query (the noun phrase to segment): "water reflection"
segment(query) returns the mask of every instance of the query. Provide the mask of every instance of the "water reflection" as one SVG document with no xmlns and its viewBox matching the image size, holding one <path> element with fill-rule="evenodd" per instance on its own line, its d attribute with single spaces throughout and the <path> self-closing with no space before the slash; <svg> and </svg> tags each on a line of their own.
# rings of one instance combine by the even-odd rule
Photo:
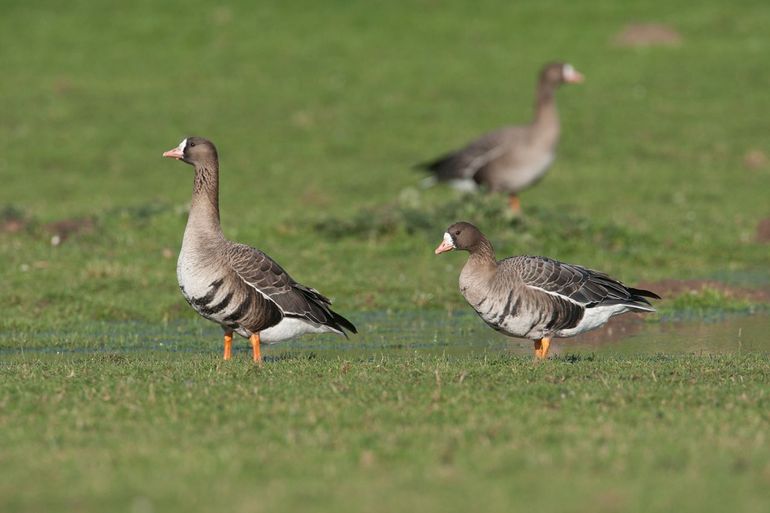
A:
<svg viewBox="0 0 770 513">
<path fill-rule="evenodd" d="M 505 352 L 526 355 L 532 354 L 532 342 L 508 338 L 493 331 L 471 312 L 450 312 L 420 311 L 416 312 L 377 312 L 361 313 L 352 317 L 361 334 L 348 339 L 329 335 L 302 338 L 295 341 L 268 346 L 263 351 L 266 356 L 279 356 L 295 352 L 311 352 L 322 358 L 353 358 L 388 352 L 415 352 L 456 354 Z M 645 354 L 770 352 L 770 339 L 767 335 L 770 316 L 765 315 L 731 316 L 709 321 L 647 322 L 641 317 L 630 315 L 615 318 L 603 328 L 569 339 L 556 339 L 551 347 L 553 354 L 562 355 L 580 353 L 629 354 Z M 7 354 L 26 352 L 51 352 L 55 353 L 156 351 L 218 353 L 221 349 L 221 329 L 204 321 L 196 319 L 169 323 L 94 323 L 74 331 L 60 330 L 45 332 L 18 333 L 0 332 L 0 352 Z M 236 350 L 247 353 L 248 347 L 246 340 L 237 340 Z"/>
</svg>

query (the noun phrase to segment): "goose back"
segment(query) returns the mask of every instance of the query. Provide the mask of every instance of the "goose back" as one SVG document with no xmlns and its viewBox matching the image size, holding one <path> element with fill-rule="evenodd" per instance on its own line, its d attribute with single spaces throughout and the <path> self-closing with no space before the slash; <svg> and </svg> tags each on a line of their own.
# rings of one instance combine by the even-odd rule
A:
<svg viewBox="0 0 770 513">
<path fill-rule="evenodd" d="M 658 296 L 648 291 L 630 288 L 602 273 L 579 266 L 564 263 L 544 257 L 519 256 L 505 259 L 498 263 L 494 276 L 484 282 L 464 280 L 465 289 L 461 286 L 462 293 L 481 318 L 494 329 L 513 336 L 532 339 L 556 336 L 569 337 L 595 328 L 607 322 L 611 317 L 631 310 L 654 311 L 646 298 Z"/>
</svg>

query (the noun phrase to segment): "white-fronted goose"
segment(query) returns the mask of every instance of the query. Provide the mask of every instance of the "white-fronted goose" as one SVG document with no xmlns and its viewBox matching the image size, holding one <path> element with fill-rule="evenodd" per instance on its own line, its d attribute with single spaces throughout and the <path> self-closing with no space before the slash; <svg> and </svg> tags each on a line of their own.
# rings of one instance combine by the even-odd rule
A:
<svg viewBox="0 0 770 513">
<path fill-rule="evenodd" d="M 448 153 L 432 161 L 417 165 L 418 167 L 430 171 L 438 181 L 448 182 L 458 188 L 469 190 L 481 185 L 490 190 L 508 193 L 511 209 L 518 213 L 520 209 L 518 193 L 540 180 L 553 162 L 560 133 L 560 125 L 555 99 L 556 89 L 563 83 L 578 83 L 583 81 L 583 76 L 567 63 L 551 63 L 544 66 L 540 72 L 533 120 L 529 125 L 508 126 L 486 134 L 459 150 Z"/>
<path fill-rule="evenodd" d="M 460 274 L 459 283 L 461 293 L 481 318 L 495 330 L 510 336 L 534 340 L 536 358 L 546 358 L 552 337 L 570 337 L 601 326 L 614 316 L 630 311 L 655 312 L 646 298 L 661 299 L 658 295 L 649 291 L 629 287 L 601 272 L 539 256 L 516 256 L 497 261 L 491 243 L 473 224 L 459 221 L 448 228 L 441 243 L 434 252 L 438 254 L 455 249 L 469 251 L 469 257 Z"/>
<path fill-rule="evenodd" d="M 224 333 L 224 359 L 230 359 L 233 332 L 251 340 L 254 362 L 261 362 L 260 342 L 271 343 L 289 339 L 307 333 L 332 332 L 347 336 L 344 330 L 357 333 L 353 324 L 330 308 L 330 300 L 314 289 L 297 283 L 274 261 L 260 250 L 227 240 L 221 230 L 218 197 L 219 168 L 217 150 L 211 142 L 199 137 L 187 137 L 175 148 L 164 153 L 164 157 L 174 158 L 194 166 L 195 174 L 191 206 L 177 265 L 178 282 L 184 298 L 201 316 L 222 326 Z"/>
</svg>

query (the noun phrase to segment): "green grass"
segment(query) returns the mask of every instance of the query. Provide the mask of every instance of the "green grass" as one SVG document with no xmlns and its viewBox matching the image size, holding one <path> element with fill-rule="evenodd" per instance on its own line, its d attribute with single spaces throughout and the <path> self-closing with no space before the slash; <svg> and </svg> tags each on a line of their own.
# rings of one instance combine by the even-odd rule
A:
<svg viewBox="0 0 770 513">
<path fill-rule="evenodd" d="M 211 511 L 225 507 L 233 511 L 512 511 L 764 511 L 770 498 L 769 389 L 770 361 L 766 356 L 605 358 L 577 357 L 535 365 L 530 359 L 481 354 L 460 358 L 385 355 L 365 360 L 294 357 L 256 368 L 242 356 L 226 364 L 212 356 L 106 354 L 87 357 L 12 357 L 1 368 L 3 464 L 0 468 L 0 505 L 4 511 Z"/>
<path fill-rule="evenodd" d="M 676 297 L 667 305 L 667 309 L 660 312 L 665 318 L 666 314 L 680 318 L 707 318 L 713 314 L 723 315 L 729 313 L 736 314 L 750 314 L 755 312 L 757 308 L 748 300 L 731 297 L 717 290 L 706 288 L 699 291 L 694 291 Z"/>
<path fill-rule="evenodd" d="M 222 167 L 222 218 L 226 235 L 266 250 L 301 281 L 331 296 L 340 312 L 376 332 L 376 315 L 409 316 L 408 332 L 421 312 L 466 310 L 456 284 L 462 256 L 432 254 L 445 228 L 459 218 L 475 222 L 490 236 L 500 255 L 542 254 L 606 271 L 630 284 L 663 280 L 713 280 L 748 289 L 769 287 L 768 245 L 755 241 L 755 225 L 769 214 L 770 165 L 749 169 L 742 162 L 750 149 L 770 154 L 767 139 L 770 4 L 762 1 L 718 2 L 611 1 L 275 2 L 134 1 L 106 3 L 9 0 L 0 19 L 0 324 L 0 510 L 191 511 L 233 510 L 410 511 L 478 510 L 587 511 L 762 511 L 768 500 L 768 359 L 764 355 L 715 357 L 583 356 L 539 366 L 498 353 L 408 357 L 390 353 L 388 334 L 377 333 L 384 352 L 378 360 L 306 359 L 304 353 L 255 369 L 240 360 L 224 366 L 201 348 L 215 347 L 214 328 L 197 319 L 179 295 L 174 270 L 193 179 L 190 167 L 159 157 L 188 134 L 207 136 L 218 145 Z M 443 187 L 423 191 L 411 165 L 458 146 L 485 130 L 530 119 L 536 71 L 551 59 L 570 60 L 588 81 L 557 93 L 564 133 L 555 165 L 542 183 L 522 195 L 525 217 L 510 219 L 501 196 L 465 198 Z M 762 295 L 705 290 L 660 301 L 661 318 L 703 319 L 717 312 L 751 313 L 761 308 Z M 612 44 L 614 35 L 632 21 L 668 23 L 682 35 L 680 46 L 631 49 Z M 88 229 L 53 247 L 48 225 L 65 219 L 88 220 Z M 148 341 L 190 345 L 192 351 L 143 353 Z M 18 354 L 46 350 L 109 352 L 98 356 Z M 477 324 L 470 345 L 499 336 Z M 131 322 L 154 330 L 130 334 Z"/>
<path fill-rule="evenodd" d="M 769 215 L 766 198 L 770 166 L 748 171 L 741 162 L 746 150 L 768 151 L 763 113 L 770 109 L 764 28 L 770 20 L 770 8 L 763 2 L 747 2 L 731 10 L 720 2 L 695 2 L 677 9 L 663 2 L 595 2 L 590 5 L 563 2 L 397 3 L 257 5 L 241 2 L 218 7 L 189 2 L 127 2 L 109 10 L 86 3 L 10 3 L 0 21 L 0 59 L 6 71 L 0 90 L 6 101 L 0 119 L 0 208 L 13 208 L 39 225 L 30 233 L 0 235 L 3 326 L 119 318 L 123 319 L 192 316 L 180 303 L 172 259 L 161 255 L 178 251 L 191 184 L 191 168 L 159 156 L 190 132 L 210 137 L 219 147 L 222 163 L 222 214 L 226 235 L 265 249 L 299 278 L 334 297 L 341 311 L 458 307 L 463 303 L 454 287 L 460 257 L 435 258 L 431 253 L 446 226 L 462 216 L 478 223 L 497 245 L 499 254 L 538 253 L 603 269 L 630 283 L 668 278 L 752 277 L 752 285 L 768 285 L 767 246 L 754 242 L 755 223 Z M 556 58 L 568 59 L 588 76 L 585 85 L 563 88 L 558 96 L 564 131 L 556 166 L 542 184 L 523 195 L 526 219 L 517 225 L 489 215 L 491 207 L 464 209 L 454 193 L 442 187 L 422 192 L 410 165 L 461 144 L 482 131 L 530 117 L 535 76 L 542 62 Z M 612 45 L 612 38 L 627 22 L 666 22 L 683 34 L 681 46 L 630 50 Z M 52 249 L 43 225 L 62 218 L 95 218 L 96 230 Z M 317 226 L 325 221 L 347 223 L 362 217 L 375 231 L 339 237 Z"/>
</svg>

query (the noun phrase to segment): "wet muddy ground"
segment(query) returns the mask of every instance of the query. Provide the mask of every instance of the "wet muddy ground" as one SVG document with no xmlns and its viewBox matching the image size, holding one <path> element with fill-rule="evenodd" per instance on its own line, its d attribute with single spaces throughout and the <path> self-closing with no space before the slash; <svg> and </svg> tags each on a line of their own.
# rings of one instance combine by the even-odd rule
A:
<svg viewBox="0 0 770 513">
<path fill-rule="evenodd" d="M 392 313 L 384 312 L 361 313 L 354 319 L 361 333 L 348 339 L 330 335 L 303 338 L 290 342 L 265 347 L 263 353 L 268 356 L 281 357 L 297 354 L 309 354 L 325 358 L 358 358 L 396 351 L 456 354 L 504 352 L 525 355 L 532 353 L 532 341 L 504 337 L 490 329 L 471 312 L 452 312 L 421 311 Z M 569 339 L 556 339 L 550 348 L 553 355 L 588 354 L 626 355 L 639 354 L 728 354 L 746 352 L 770 352 L 770 315 L 764 313 L 753 315 L 727 315 L 707 320 L 650 322 L 641 316 L 627 315 L 615 318 L 603 328 Z M 61 331 L 18 333 L 0 333 L 0 352 L 7 354 L 30 353 L 70 353 L 150 351 L 218 353 L 221 349 L 221 331 L 215 326 L 196 319 L 165 324 L 133 323 L 96 323 L 83 327 L 75 332 Z M 248 354 L 248 342 L 236 338 L 235 351 Z"/>
</svg>

